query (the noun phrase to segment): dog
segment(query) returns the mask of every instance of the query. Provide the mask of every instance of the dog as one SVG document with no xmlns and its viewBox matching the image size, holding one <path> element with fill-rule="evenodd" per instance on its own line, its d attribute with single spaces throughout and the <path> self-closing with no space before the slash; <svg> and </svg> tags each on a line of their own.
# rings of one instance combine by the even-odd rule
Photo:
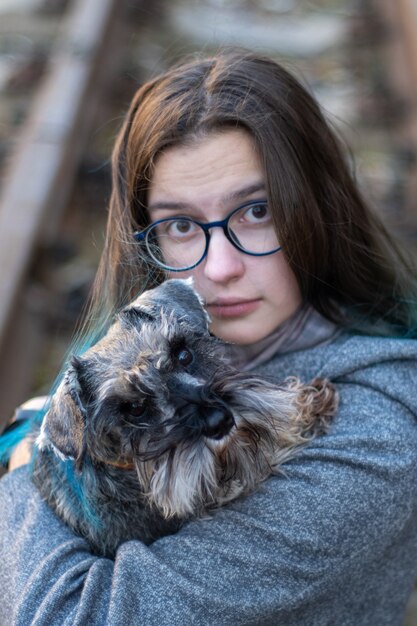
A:
<svg viewBox="0 0 417 626">
<path fill-rule="evenodd" d="M 279 386 L 251 374 L 237 371 L 228 362 L 224 343 L 210 334 L 208 315 L 190 280 L 170 279 L 143 294 L 120 312 L 105 337 L 81 356 L 73 357 L 61 383 L 53 397 L 36 439 L 33 469 L 33 479 L 42 496 L 59 516 L 78 534 L 86 538 L 95 554 L 112 557 L 122 542 L 133 539 L 149 544 L 159 537 L 176 532 L 187 521 L 207 516 L 215 509 L 252 492 L 315 436 L 325 432 L 337 408 L 337 391 L 328 381 L 318 379 L 305 386 L 292 377 Z"/>
</svg>

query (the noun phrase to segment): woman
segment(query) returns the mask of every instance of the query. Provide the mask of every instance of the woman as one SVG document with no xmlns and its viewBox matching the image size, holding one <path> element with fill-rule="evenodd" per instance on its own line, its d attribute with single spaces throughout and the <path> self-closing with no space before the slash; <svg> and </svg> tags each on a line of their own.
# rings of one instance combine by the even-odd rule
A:
<svg viewBox="0 0 417 626">
<path fill-rule="evenodd" d="M 181 277 L 192 275 L 212 317 L 212 332 L 230 343 L 236 364 L 280 380 L 290 374 L 308 380 L 319 374 L 333 379 L 340 392 L 340 409 L 330 433 L 316 440 L 286 466 L 285 476 L 273 477 L 256 493 L 217 512 L 212 519 L 190 523 L 178 533 L 147 546 L 129 541 L 120 548 L 115 561 L 93 557 L 84 541 L 72 535 L 39 498 L 24 466 L 8 474 L 0 485 L 1 589 L 0 622 L 6 624 L 183 624 L 399 625 L 417 572 L 417 416 L 414 375 L 417 371 L 416 313 L 417 280 L 414 268 L 361 198 L 346 165 L 337 142 L 313 98 L 277 63 L 249 53 L 229 52 L 180 66 L 143 86 L 135 97 L 115 147 L 113 166 L 114 177 L 106 243 L 95 289 L 91 317 L 104 312 L 103 323 L 135 294 L 174 273 Z"/>
</svg>

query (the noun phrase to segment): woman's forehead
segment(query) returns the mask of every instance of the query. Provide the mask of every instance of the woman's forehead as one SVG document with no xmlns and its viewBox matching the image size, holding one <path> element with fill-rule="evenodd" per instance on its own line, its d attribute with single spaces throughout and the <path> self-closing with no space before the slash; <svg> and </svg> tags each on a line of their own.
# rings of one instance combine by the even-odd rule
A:
<svg viewBox="0 0 417 626">
<path fill-rule="evenodd" d="M 197 140 L 190 145 L 185 145 L 170 147 L 161 154 L 156 161 L 148 193 L 148 206 L 150 210 L 162 208 L 180 208 L 176 205 L 193 205 L 196 201 L 200 206 L 206 202 L 238 202 L 253 193 L 264 191 L 265 177 L 250 135 L 243 130 L 237 129 L 213 133 Z"/>
</svg>

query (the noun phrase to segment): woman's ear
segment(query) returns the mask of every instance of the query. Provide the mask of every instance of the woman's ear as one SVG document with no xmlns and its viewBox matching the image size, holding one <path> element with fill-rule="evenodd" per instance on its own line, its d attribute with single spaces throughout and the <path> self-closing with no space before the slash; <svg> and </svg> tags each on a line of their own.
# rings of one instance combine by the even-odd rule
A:
<svg viewBox="0 0 417 626">
<path fill-rule="evenodd" d="M 80 382 L 80 371 L 83 362 L 77 357 L 73 357 L 70 365 L 66 372 L 63 380 L 52 398 L 50 407 L 43 420 L 40 434 L 37 440 L 37 444 L 40 449 L 51 448 L 62 460 L 71 459 L 80 461 L 84 450 L 84 435 L 86 411 L 81 399 L 82 395 L 82 390 Z"/>
</svg>

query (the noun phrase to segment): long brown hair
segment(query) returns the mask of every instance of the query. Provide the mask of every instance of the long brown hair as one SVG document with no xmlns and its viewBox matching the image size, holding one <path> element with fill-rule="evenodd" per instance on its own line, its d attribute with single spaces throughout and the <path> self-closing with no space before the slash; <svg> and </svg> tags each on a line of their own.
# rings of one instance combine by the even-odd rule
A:
<svg viewBox="0 0 417 626">
<path fill-rule="evenodd" d="M 113 155 L 113 190 L 110 203 L 106 240 L 88 315 L 94 322 L 107 317 L 141 291 L 164 279 L 148 261 L 132 238 L 132 231 L 147 225 L 146 196 L 156 157 L 167 147 L 194 140 L 211 132 L 234 127 L 246 129 L 252 137 L 266 174 L 267 194 L 283 251 L 298 281 L 304 298 L 327 318 L 349 327 L 384 334 L 415 336 L 417 323 L 417 274 L 412 262 L 394 241 L 379 218 L 365 203 L 352 176 L 339 142 L 312 96 L 291 74 L 273 60 L 250 52 L 237 50 L 221 52 L 213 57 L 197 59 L 184 63 L 143 85 L 135 95 L 117 139 Z"/>
</svg>

